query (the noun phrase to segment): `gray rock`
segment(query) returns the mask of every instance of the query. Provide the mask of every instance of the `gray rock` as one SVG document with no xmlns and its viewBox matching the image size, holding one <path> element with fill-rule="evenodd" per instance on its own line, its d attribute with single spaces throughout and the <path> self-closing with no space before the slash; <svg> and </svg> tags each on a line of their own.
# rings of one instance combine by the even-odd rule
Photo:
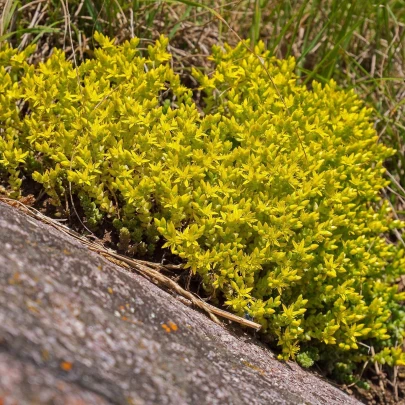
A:
<svg viewBox="0 0 405 405">
<path fill-rule="evenodd" d="M 247 333 L 235 333 L 214 323 L 204 314 L 190 308 L 143 277 L 113 264 L 89 250 L 73 238 L 0 202 L 0 401 L 4 404 L 108 404 L 222 404 L 357 404 L 356 400 L 292 362 L 287 365 L 276 360 L 275 355 Z"/>
</svg>

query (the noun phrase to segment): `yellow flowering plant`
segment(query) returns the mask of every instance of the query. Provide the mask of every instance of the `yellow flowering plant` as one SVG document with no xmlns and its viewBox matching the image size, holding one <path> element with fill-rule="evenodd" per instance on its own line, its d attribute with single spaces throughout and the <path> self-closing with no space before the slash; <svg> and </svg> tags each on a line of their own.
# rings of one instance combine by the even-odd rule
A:
<svg viewBox="0 0 405 405">
<path fill-rule="evenodd" d="M 299 83 L 294 73 L 295 59 L 279 60 L 271 56 L 260 42 L 252 53 L 245 42 L 234 47 L 214 47 L 212 59 L 216 67 L 212 75 L 192 71 L 205 95 L 205 112 L 199 112 L 190 91 L 170 67 L 167 38 L 162 37 L 142 55 L 136 38 L 119 46 L 101 34 L 95 34 L 100 47 L 95 50 L 94 57 L 76 67 L 57 49 L 47 61 L 34 66 L 26 62 L 32 48 L 20 52 L 5 46 L 0 52 L 0 177 L 8 183 L 11 196 L 19 197 L 23 176 L 41 184 L 55 205 L 64 205 L 68 187 L 80 202 L 88 226 L 95 229 L 104 222 L 111 222 L 118 232 L 120 249 L 139 256 L 151 254 L 159 243 L 183 260 L 185 265 L 201 277 L 205 289 L 214 297 L 223 298 L 229 309 L 242 316 L 247 315 L 260 324 L 268 339 L 281 347 L 281 359 L 297 358 L 306 366 L 317 360 L 333 363 L 361 362 L 370 357 L 366 345 L 377 349 L 376 360 L 392 365 L 405 364 L 405 355 L 394 346 L 402 340 L 405 315 L 401 305 L 405 295 L 394 282 L 404 271 L 404 250 L 385 238 L 393 230 L 404 226 L 392 216 L 390 207 L 381 197 L 380 192 L 388 183 L 383 177 L 383 161 L 395 152 L 378 142 L 370 120 L 370 112 L 352 91 L 341 91 L 333 81 L 323 86 L 314 82 L 310 90 Z"/>
</svg>

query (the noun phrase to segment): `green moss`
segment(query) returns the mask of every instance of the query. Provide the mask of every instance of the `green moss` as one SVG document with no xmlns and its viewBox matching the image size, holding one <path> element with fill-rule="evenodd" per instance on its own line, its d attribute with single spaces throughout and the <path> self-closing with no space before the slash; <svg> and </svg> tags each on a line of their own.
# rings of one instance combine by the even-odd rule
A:
<svg viewBox="0 0 405 405">
<path fill-rule="evenodd" d="M 91 201 L 89 197 L 85 194 L 81 194 L 80 196 L 79 194 L 79 200 L 84 212 L 85 216 L 87 219 L 87 225 L 91 228 L 89 229 L 93 229 L 97 228 L 97 226 L 102 220 L 103 216 L 99 209 L 97 207 L 94 201 Z"/>
<path fill-rule="evenodd" d="M 122 227 L 119 232 L 119 238 L 118 249 L 125 252 L 129 249 L 130 241 L 131 243 L 131 237 L 130 232 L 127 227 Z"/>
<path fill-rule="evenodd" d="M 309 368 L 313 366 L 315 362 L 309 354 L 308 352 L 300 352 L 296 357 L 297 362 L 303 367 L 305 368 Z"/>
<path fill-rule="evenodd" d="M 215 72 L 208 76 L 196 71 L 195 75 L 207 97 L 205 115 L 200 114 L 192 98 L 192 91 L 184 87 L 170 68 L 166 37 L 149 47 L 147 58 L 139 54 L 137 38 L 118 46 L 98 33 L 100 48 L 95 51 L 95 58 L 82 63 L 77 69 L 56 49 L 49 60 L 34 67 L 25 62 L 28 55 L 7 48 L 0 53 L 0 129 L 0 164 L 6 173 L 13 193 L 18 196 L 21 183 L 21 170 L 43 185 L 56 204 L 62 204 L 65 189 L 70 183 L 73 194 L 82 196 L 86 215 L 96 223 L 111 221 L 119 232 L 119 249 L 151 255 L 159 238 L 195 272 L 199 274 L 210 293 L 224 296 L 229 309 L 242 316 L 247 313 L 262 325 L 263 332 L 275 338 L 285 359 L 294 358 L 302 345 L 319 349 L 321 360 L 331 359 L 351 370 L 350 362 L 361 362 L 370 356 L 364 344 L 372 344 L 378 353 L 376 360 L 390 364 L 404 364 L 405 356 L 391 347 L 403 338 L 404 312 L 399 302 L 405 299 L 404 293 L 399 293 L 395 281 L 405 268 L 404 250 L 387 241 L 384 235 L 403 224 L 393 219 L 390 208 L 379 196 L 385 186 L 383 161 L 395 152 L 379 143 L 369 119 L 370 112 L 353 92 L 340 91 L 333 81 L 323 87 L 314 82 L 311 91 L 299 84 L 294 74 L 294 59 L 280 60 L 270 57 L 261 43 L 256 47 L 254 56 L 243 43 L 234 48 L 214 49 Z M 20 114 L 22 104 L 29 108 L 26 114 Z M 162 94 L 170 94 L 171 101 L 162 100 Z"/>
</svg>

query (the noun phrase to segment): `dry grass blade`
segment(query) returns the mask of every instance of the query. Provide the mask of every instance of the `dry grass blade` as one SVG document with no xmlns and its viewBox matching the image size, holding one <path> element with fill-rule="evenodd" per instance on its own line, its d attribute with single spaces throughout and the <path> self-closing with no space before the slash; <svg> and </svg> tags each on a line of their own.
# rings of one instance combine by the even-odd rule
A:
<svg viewBox="0 0 405 405">
<path fill-rule="evenodd" d="M 4 35 L 7 30 L 9 25 L 12 18 L 13 12 L 17 5 L 17 3 L 12 0 L 6 0 L 2 7 L 3 8 L 1 13 L 0 22 L 0 37 Z"/>
</svg>

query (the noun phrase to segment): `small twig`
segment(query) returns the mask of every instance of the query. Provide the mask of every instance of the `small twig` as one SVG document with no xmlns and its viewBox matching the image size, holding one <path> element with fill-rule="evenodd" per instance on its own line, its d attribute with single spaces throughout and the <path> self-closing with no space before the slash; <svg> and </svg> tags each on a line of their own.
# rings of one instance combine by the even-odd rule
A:
<svg viewBox="0 0 405 405">
<path fill-rule="evenodd" d="M 399 401 L 398 384 L 397 378 L 398 374 L 398 366 L 394 366 L 393 371 L 393 379 L 394 397 L 395 401 L 397 402 Z"/>
<path fill-rule="evenodd" d="M 75 12 L 74 17 L 75 18 L 77 18 L 84 4 L 85 0 L 81 0 L 81 1 Z"/>
<path fill-rule="evenodd" d="M 134 24 L 134 15 L 132 7 L 130 9 L 130 24 L 131 38 L 134 38 L 135 37 Z"/>
<path fill-rule="evenodd" d="M 360 381 L 361 381 L 361 379 L 366 368 L 369 362 L 369 360 L 367 360 L 364 364 L 359 376 L 357 380 L 346 387 L 348 387 L 349 388 L 355 385 Z"/>
<path fill-rule="evenodd" d="M 376 373 L 379 379 L 379 385 L 381 390 L 384 394 L 385 396 L 385 389 L 383 379 L 383 374 L 378 365 L 377 361 L 374 361 L 374 365 Z M 373 346 L 371 346 L 371 354 L 373 358 L 375 355 L 375 351 Z"/>
<path fill-rule="evenodd" d="M 256 330 L 260 330 L 261 325 L 230 313 L 215 307 L 203 301 L 190 292 L 181 287 L 171 279 L 163 275 L 158 271 L 146 266 L 139 261 L 124 256 L 110 251 L 95 249 L 100 253 L 114 258 L 127 264 L 132 268 L 147 276 L 151 277 L 165 286 L 175 291 L 180 295 L 189 300 L 197 307 L 207 312 L 211 316 L 212 314 L 241 324 L 245 326 L 250 327 Z"/>
<path fill-rule="evenodd" d="M 40 21 L 44 14 L 40 14 L 42 4 L 38 3 L 33 17 L 28 27 L 28 28 L 32 28 L 36 26 L 39 21 Z M 20 51 L 25 48 L 27 42 L 30 35 L 29 33 L 25 33 L 22 38 L 18 48 Z"/>
<path fill-rule="evenodd" d="M 36 4 L 45 2 L 48 0 L 34 0 L 36 1 L 32 1 L 27 4 L 24 5 L 18 8 L 18 12 L 20 12 L 27 8 L 29 8 Z"/>
</svg>

